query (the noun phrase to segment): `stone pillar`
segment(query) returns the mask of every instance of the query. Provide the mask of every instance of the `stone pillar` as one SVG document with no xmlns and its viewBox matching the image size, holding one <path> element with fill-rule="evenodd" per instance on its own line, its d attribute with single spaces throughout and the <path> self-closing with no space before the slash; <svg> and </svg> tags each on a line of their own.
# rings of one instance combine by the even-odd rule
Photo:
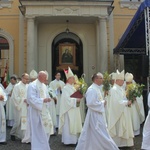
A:
<svg viewBox="0 0 150 150">
<path fill-rule="evenodd" d="M 34 44 L 35 44 L 34 39 L 35 34 L 34 33 L 35 30 L 34 27 L 35 29 L 34 25 L 35 27 L 34 22 L 34 18 L 28 18 L 27 21 L 27 73 L 30 73 L 31 70 L 35 69 L 35 55 L 34 51 L 35 53 Z"/>
<path fill-rule="evenodd" d="M 19 20 L 19 76 L 21 76 L 24 72 L 25 71 L 24 68 L 24 60 L 25 62 L 24 53 L 24 17 L 20 11 Z"/>
<path fill-rule="evenodd" d="M 100 72 L 101 71 L 100 68 L 100 54 L 101 56 L 100 51 L 100 44 L 99 40 L 100 42 L 99 38 L 100 32 L 99 33 L 100 28 L 99 21 L 97 21 L 96 24 L 96 48 L 97 46 L 96 50 L 97 48 L 96 55 L 96 72 Z"/>
<path fill-rule="evenodd" d="M 100 18 L 99 21 L 99 29 L 100 27 L 99 34 L 99 40 L 100 56 L 99 58 L 100 60 L 99 64 L 100 68 L 100 72 L 105 73 L 103 72 L 108 71 L 108 51 L 107 36 L 107 31 L 106 22 L 106 18 Z"/>
</svg>

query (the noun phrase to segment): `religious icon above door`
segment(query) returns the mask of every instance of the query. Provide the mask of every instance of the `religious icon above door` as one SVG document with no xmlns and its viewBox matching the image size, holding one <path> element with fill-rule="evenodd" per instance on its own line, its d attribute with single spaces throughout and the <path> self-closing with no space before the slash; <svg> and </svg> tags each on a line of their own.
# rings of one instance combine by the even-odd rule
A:
<svg viewBox="0 0 150 150">
<path fill-rule="evenodd" d="M 75 44 L 59 44 L 59 65 L 71 65 L 75 66 L 76 64 L 76 54 L 75 51 L 76 53 L 75 48 Z"/>
<path fill-rule="evenodd" d="M 76 45 L 74 44 L 59 44 L 59 66 L 57 66 L 57 70 L 63 70 L 68 68 L 68 65 L 71 69 L 75 70 L 78 70 L 78 66 L 76 66 Z"/>
</svg>

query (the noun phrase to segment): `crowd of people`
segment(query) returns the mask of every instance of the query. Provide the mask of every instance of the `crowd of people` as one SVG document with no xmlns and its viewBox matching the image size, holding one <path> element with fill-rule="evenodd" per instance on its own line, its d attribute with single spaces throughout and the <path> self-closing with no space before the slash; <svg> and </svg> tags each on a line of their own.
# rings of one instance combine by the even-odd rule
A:
<svg viewBox="0 0 150 150">
<path fill-rule="evenodd" d="M 49 140 L 51 135 L 61 134 L 61 141 L 64 145 L 68 145 L 72 144 L 76 146 L 75 150 L 118 150 L 122 147 L 130 147 L 134 146 L 134 137 L 140 134 L 140 129 L 141 125 L 144 121 L 142 149 L 146 150 L 150 150 L 149 139 L 150 141 L 150 116 L 149 112 L 145 122 L 144 108 L 143 105 L 143 99 L 142 95 L 134 98 L 134 102 L 127 98 L 126 93 L 127 86 L 135 82 L 132 74 L 117 71 L 110 74 L 111 80 L 110 90 L 106 92 L 103 89 L 103 74 L 99 72 L 94 74 L 92 77 L 92 82 L 83 98 L 73 97 L 71 96 L 76 92 L 75 85 L 75 76 L 69 66 L 68 70 L 64 72 L 66 76 L 66 84 L 61 80 L 61 72 L 55 72 L 55 80 L 48 82 L 48 71 L 40 71 L 38 74 L 34 69 L 29 74 L 25 73 L 21 75 L 21 79 L 19 82 L 15 74 L 11 76 L 9 85 L 5 89 L 0 85 L 0 144 L 7 145 L 6 136 L 6 126 L 11 127 L 10 135 L 12 142 L 19 138 L 22 143 L 31 143 L 31 150 L 50 150 Z M 148 98 L 148 105 L 150 108 L 150 95 Z M 83 105 L 87 105 L 87 113 L 84 109 Z"/>
</svg>

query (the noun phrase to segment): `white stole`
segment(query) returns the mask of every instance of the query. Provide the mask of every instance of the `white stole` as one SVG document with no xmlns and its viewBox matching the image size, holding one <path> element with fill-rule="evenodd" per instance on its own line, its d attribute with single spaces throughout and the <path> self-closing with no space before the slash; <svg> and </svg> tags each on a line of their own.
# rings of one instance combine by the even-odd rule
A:
<svg viewBox="0 0 150 150">
<path fill-rule="evenodd" d="M 46 133 L 54 134 L 53 133 L 53 125 L 51 117 L 48 109 L 49 105 L 48 103 L 43 103 L 43 106 L 41 114 L 42 118 L 43 125 L 45 129 Z M 37 79 L 36 83 L 37 89 L 38 89 L 40 94 L 40 98 L 44 98 L 43 99 L 47 98 L 46 91 L 47 89 L 46 84 L 45 86 L 42 82 L 41 84 Z"/>
<path fill-rule="evenodd" d="M 21 106 L 22 106 L 21 111 L 21 130 L 26 130 L 27 124 L 27 105 L 23 100 Z M 20 91 L 19 96 L 22 97 L 26 98 L 27 96 L 27 88 L 25 89 L 20 89 Z"/>
</svg>

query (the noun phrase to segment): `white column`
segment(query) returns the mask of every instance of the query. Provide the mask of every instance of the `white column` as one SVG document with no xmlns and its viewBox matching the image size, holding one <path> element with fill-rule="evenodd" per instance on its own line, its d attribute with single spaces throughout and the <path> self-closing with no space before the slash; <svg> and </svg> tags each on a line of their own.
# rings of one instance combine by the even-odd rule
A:
<svg viewBox="0 0 150 150">
<path fill-rule="evenodd" d="M 35 28 L 34 32 L 35 30 L 34 35 L 35 39 L 34 37 L 35 41 L 34 39 L 34 48 L 35 56 L 34 54 L 35 60 L 35 68 L 34 68 L 38 73 L 38 49 L 37 45 L 38 35 L 37 31 L 38 33 L 38 24 L 35 20 Z"/>
<path fill-rule="evenodd" d="M 24 72 L 24 17 L 20 11 L 19 20 L 19 76 L 21 76 Z"/>
<path fill-rule="evenodd" d="M 99 37 L 99 41 L 100 47 L 99 45 L 100 49 L 100 55 L 99 60 L 100 58 L 100 65 L 99 63 L 100 68 L 100 72 L 104 73 L 104 72 L 108 70 L 108 50 L 107 37 L 107 33 L 106 22 L 106 18 L 100 18 L 99 21 L 99 29 L 100 27 L 99 34 L 100 32 Z"/>
<path fill-rule="evenodd" d="M 113 52 L 114 46 L 114 26 L 113 19 L 114 21 L 113 16 L 113 11 L 109 17 L 109 23 L 108 21 L 109 25 L 109 65 L 108 70 L 109 68 L 110 73 L 114 71 L 115 67 L 114 69 L 114 56 Z"/>
<path fill-rule="evenodd" d="M 34 45 L 35 43 L 34 38 L 34 34 L 35 36 L 34 31 L 35 31 L 34 28 L 35 24 L 34 26 L 34 18 L 28 18 L 27 21 L 27 73 L 30 73 L 31 70 L 35 69 L 35 60 Z"/>
<path fill-rule="evenodd" d="M 97 53 L 96 58 L 96 64 L 97 62 L 96 68 L 96 72 L 100 72 L 101 71 L 100 68 L 100 54 L 101 56 L 100 51 L 100 42 L 98 41 L 100 41 L 99 37 L 100 33 L 99 29 L 100 31 L 99 21 L 97 21 L 96 24 L 96 44 L 97 48 L 96 55 Z"/>
</svg>

